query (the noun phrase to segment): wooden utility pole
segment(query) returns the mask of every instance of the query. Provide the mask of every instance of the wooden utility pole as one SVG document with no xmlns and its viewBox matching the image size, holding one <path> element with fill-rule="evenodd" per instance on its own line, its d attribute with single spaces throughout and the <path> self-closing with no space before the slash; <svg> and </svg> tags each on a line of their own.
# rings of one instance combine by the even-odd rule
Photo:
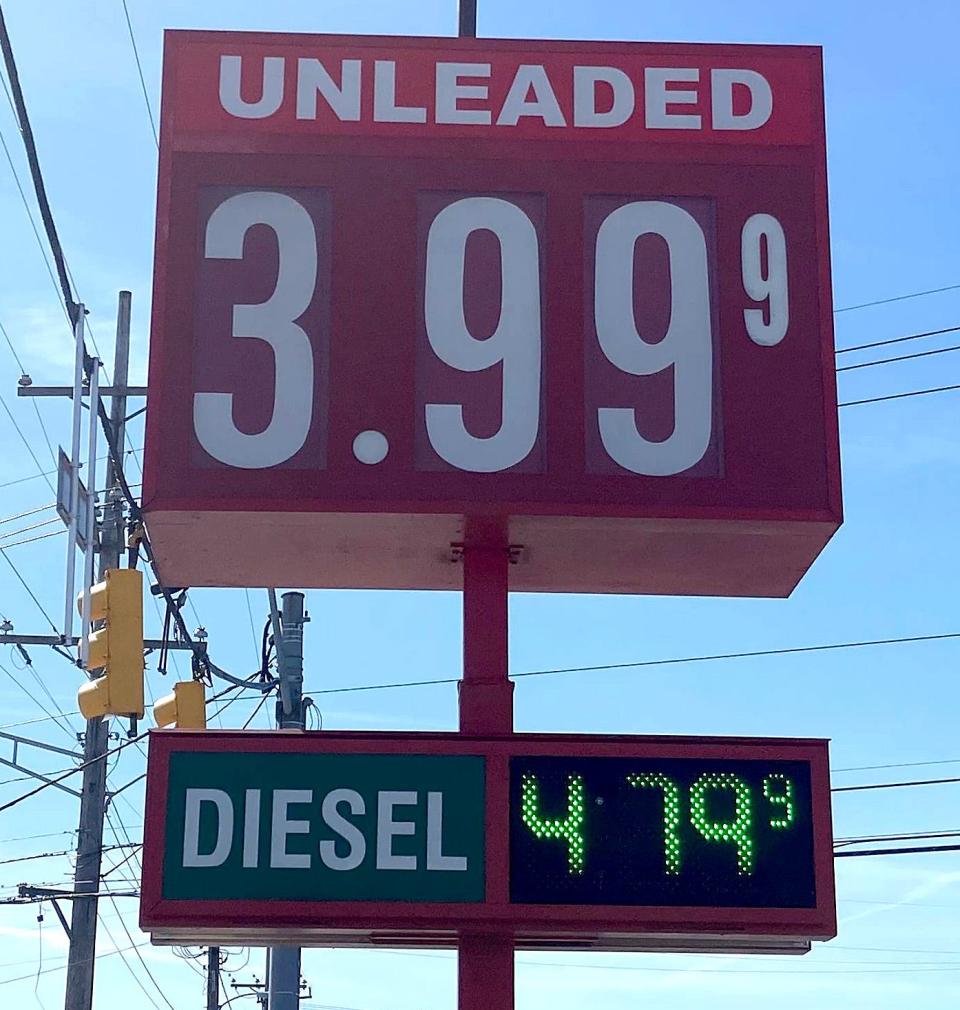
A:
<svg viewBox="0 0 960 1010">
<path fill-rule="evenodd" d="M 110 722 L 103 718 L 87 721 L 83 758 L 84 765 L 74 889 L 77 897 L 73 900 L 64 1010 L 92 1010 L 98 909 L 106 800 L 106 756 Z M 98 528 L 100 549 L 98 577 L 103 580 L 106 570 L 119 567 L 124 540 L 123 497 L 119 486 L 117 466 L 111 457 L 107 471 L 107 498 Z M 129 362 L 131 292 L 121 290 L 119 298 L 113 381 L 115 392 L 111 399 L 111 424 L 114 442 L 122 452 Z M 79 897 L 88 892 L 90 897 Z"/>
<path fill-rule="evenodd" d="M 207 949 L 207 964 L 206 987 L 207 994 L 206 1005 L 206 1010 L 220 1010 L 219 998 L 220 994 L 219 978 L 220 962 L 220 948 L 213 946 Z"/>
</svg>

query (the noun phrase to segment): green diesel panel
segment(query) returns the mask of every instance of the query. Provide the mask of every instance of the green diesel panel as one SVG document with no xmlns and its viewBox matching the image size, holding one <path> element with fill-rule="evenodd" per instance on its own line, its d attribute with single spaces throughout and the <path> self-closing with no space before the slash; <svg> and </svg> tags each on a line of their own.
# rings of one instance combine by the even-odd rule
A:
<svg viewBox="0 0 960 1010">
<path fill-rule="evenodd" d="M 484 898 L 485 814 L 484 758 L 474 756 L 178 752 L 170 756 L 163 891 L 165 899 L 348 901 L 482 902 Z"/>
</svg>

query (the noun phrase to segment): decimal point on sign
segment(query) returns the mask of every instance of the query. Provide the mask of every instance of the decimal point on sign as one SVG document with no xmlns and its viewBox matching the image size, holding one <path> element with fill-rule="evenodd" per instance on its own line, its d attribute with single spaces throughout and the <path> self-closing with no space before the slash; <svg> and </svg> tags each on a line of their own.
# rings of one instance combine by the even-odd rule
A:
<svg viewBox="0 0 960 1010">
<path fill-rule="evenodd" d="M 382 462 L 387 456 L 389 449 L 389 441 L 383 433 L 373 430 L 365 430 L 357 435 L 353 443 L 353 453 L 357 460 L 365 464 L 372 465 Z"/>
</svg>

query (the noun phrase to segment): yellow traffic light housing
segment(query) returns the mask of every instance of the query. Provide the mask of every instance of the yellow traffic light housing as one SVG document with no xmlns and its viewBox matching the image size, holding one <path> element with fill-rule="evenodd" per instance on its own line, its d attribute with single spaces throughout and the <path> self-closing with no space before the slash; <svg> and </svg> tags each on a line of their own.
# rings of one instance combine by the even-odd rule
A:
<svg viewBox="0 0 960 1010">
<path fill-rule="evenodd" d="M 173 693 L 157 700 L 153 708 L 154 719 L 159 727 L 191 729 L 206 729 L 205 689 L 202 682 L 194 680 L 173 683 Z"/>
<path fill-rule="evenodd" d="M 142 575 L 137 569 L 111 569 L 106 572 L 105 580 L 90 589 L 90 621 L 102 622 L 102 626 L 90 635 L 85 666 L 88 671 L 102 669 L 102 675 L 81 687 L 78 693 L 78 706 L 85 718 L 90 719 L 109 714 L 141 718 L 144 713 L 144 685 Z M 82 614 L 83 598 L 83 593 L 78 598 L 78 607 Z"/>
</svg>

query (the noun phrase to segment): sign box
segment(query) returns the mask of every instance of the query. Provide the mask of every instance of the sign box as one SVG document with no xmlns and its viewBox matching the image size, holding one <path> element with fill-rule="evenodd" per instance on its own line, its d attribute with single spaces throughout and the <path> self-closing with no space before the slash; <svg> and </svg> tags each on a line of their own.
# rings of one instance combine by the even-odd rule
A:
<svg viewBox="0 0 960 1010">
<path fill-rule="evenodd" d="M 519 948 L 544 949 L 575 946 L 603 950 L 744 950 L 804 952 L 812 939 L 829 939 L 836 931 L 827 744 L 822 741 L 523 735 L 496 739 L 469 739 L 450 734 L 154 731 L 150 738 L 140 926 L 159 943 L 290 943 L 319 946 L 455 946 L 460 928 L 486 928 L 510 935 Z"/>
<path fill-rule="evenodd" d="M 143 507 L 162 576 L 170 584 L 459 589 L 461 572 L 449 560 L 469 518 L 499 521 L 523 551 L 510 576 L 513 590 L 787 596 L 841 522 L 820 49 L 807 47 L 660 44 L 167 32 L 165 45 L 155 273 Z"/>
</svg>

